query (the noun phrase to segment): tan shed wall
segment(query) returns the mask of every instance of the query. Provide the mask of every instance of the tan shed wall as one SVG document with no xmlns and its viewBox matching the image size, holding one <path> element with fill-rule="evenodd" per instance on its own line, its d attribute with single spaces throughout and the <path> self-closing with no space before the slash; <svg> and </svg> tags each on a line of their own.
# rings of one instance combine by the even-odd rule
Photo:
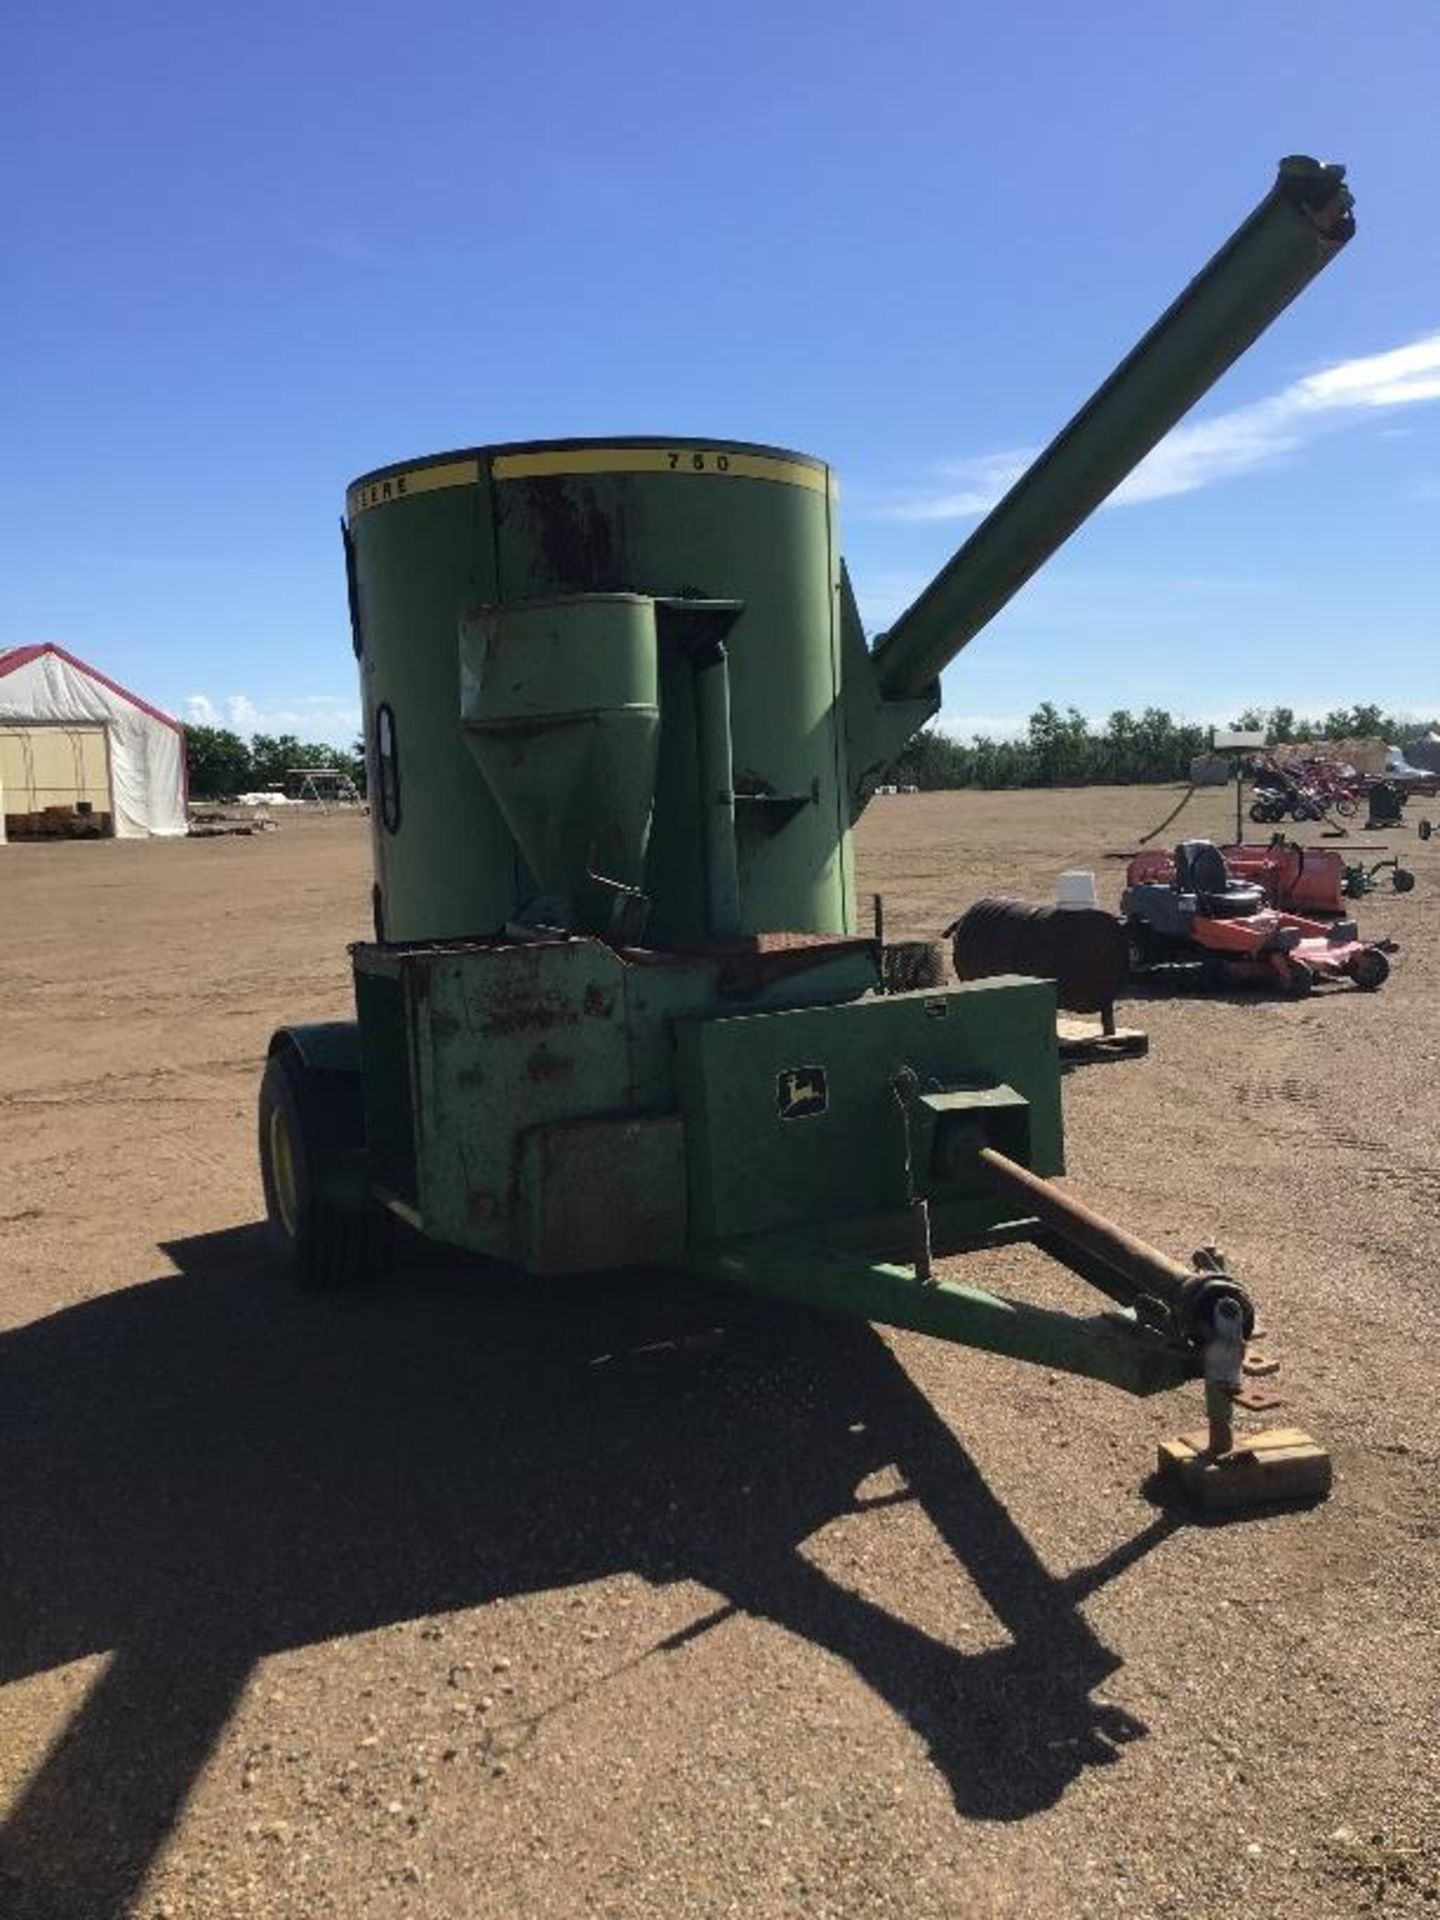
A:
<svg viewBox="0 0 1440 1920">
<path fill-rule="evenodd" d="M 55 725 L 0 726 L 0 782 L 5 813 L 16 814 L 42 811 L 47 807 L 74 807 L 78 802 L 89 801 L 97 814 L 112 812 L 108 747 L 105 727 L 71 727 Z"/>
</svg>

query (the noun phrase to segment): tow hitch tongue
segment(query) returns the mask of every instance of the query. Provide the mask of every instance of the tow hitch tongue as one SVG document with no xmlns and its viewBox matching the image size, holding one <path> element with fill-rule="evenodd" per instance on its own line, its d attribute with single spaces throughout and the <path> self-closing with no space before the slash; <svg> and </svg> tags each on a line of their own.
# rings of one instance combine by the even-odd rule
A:
<svg viewBox="0 0 1440 1920">
<path fill-rule="evenodd" d="M 1268 1411 L 1279 1405 L 1278 1395 L 1247 1380 L 1247 1374 L 1272 1373 L 1276 1363 L 1246 1354 L 1256 1324 L 1253 1303 L 1215 1247 L 1201 1248 L 1188 1268 L 990 1146 L 972 1131 L 962 1145 L 991 1183 L 1041 1221 L 1047 1235 L 1040 1244 L 1082 1276 L 1131 1307 L 1138 1318 L 1156 1332 L 1198 1351 L 1205 1384 L 1206 1432 L 1160 1443 L 1159 1464 L 1162 1477 L 1175 1477 L 1202 1506 L 1233 1508 L 1282 1500 L 1322 1498 L 1331 1489 L 1331 1463 L 1327 1452 L 1299 1428 L 1278 1428 L 1236 1438 L 1233 1410 Z"/>
<path fill-rule="evenodd" d="M 1046 1228 L 1045 1249 L 1135 1312 L 1144 1325 L 1208 1356 L 1218 1339 L 1239 1341 L 1233 1381 L 1239 1391 L 1245 1343 L 1255 1328 L 1255 1310 L 1246 1290 L 1226 1272 L 1222 1255 L 1208 1248 L 1188 1268 L 989 1145 L 973 1146 L 976 1162 L 988 1181 Z"/>
</svg>

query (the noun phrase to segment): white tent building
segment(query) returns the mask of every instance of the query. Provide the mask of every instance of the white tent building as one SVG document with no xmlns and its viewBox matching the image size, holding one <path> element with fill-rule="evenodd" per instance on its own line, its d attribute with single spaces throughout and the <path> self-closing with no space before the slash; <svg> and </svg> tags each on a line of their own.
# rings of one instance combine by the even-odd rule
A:
<svg viewBox="0 0 1440 1920">
<path fill-rule="evenodd" d="M 58 646 L 48 643 L 0 651 L 0 841 L 5 838 L 5 817 L 44 815 L 46 809 L 67 809 L 96 818 L 101 829 L 119 837 L 182 836 L 187 832 L 184 737 L 181 724 Z"/>
</svg>

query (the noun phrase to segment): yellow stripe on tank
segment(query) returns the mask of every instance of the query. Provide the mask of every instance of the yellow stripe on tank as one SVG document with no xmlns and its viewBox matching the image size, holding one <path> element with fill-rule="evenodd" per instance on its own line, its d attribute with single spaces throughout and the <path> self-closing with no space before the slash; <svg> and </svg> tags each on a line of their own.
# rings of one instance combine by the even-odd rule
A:
<svg viewBox="0 0 1440 1920">
<path fill-rule="evenodd" d="M 491 468 L 496 482 L 557 476 L 656 473 L 745 478 L 795 486 L 817 492 L 836 491 L 827 468 L 772 456 L 730 450 L 723 447 L 582 447 L 498 455 Z"/>
<path fill-rule="evenodd" d="M 346 519 L 353 522 L 358 515 L 375 507 L 426 492 L 477 483 L 480 476 L 479 460 L 471 458 L 466 460 L 437 463 L 394 472 L 374 479 L 358 482 L 346 490 Z"/>
</svg>

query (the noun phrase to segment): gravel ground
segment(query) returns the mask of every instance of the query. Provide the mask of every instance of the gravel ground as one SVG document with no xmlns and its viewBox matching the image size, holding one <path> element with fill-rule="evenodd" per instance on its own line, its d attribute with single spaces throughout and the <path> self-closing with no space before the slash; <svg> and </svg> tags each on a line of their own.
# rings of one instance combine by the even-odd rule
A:
<svg viewBox="0 0 1440 1920">
<path fill-rule="evenodd" d="M 1061 1917 L 1428 1914 L 1440 1898 L 1440 1692 L 1437 1332 L 1440 851 L 1397 837 L 1420 887 L 1363 903 L 1361 924 L 1404 945 L 1384 993 L 1133 1001 L 1123 1014 L 1152 1031 L 1149 1059 L 1087 1068 L 1066 1080 L 1071 1179 L 1088 1198 L 1178 1254 L 1217 1237 L 1258 1294 L 1295 1419 L 1334 1448 L 1338 1487 L 1326 1507 L 1205 1525 L 1143 1490 L 1156 1438 L 1197 1424 L 1194 1392 L 1146 1401 L 916 1338 L 642 1284 L 542 1291 L 424 1258 L 387 1286 L 336 1301 L 297 1298 L 265 1265 L 252 1137 L 257 1068 L 273 1023 L 346 1011 L 345 941 L 365 932 L 369 860 L 361 823 L 333 815 L 252 840 L 0 849 L 0 1771 L 0 1911 L 10 1920 L 249 1920 L 249 1916 L 834 1916 Z M 891 935 L 928 933 L 996 885 L 1043 897 L 1064 865 L 1095 865 L 1111 899 L 1123 869 L 1101 859 L 1161 816 L 1163 793 L 881 799 L 860 833 L 861 886 L 884 885 Z M 1074 1302 L 1077 1285 L 1022 1250 L 988 1264 L 999 1287 Z M 1187 828 L 1223 833 L 1225 796 L 1194 804 Z"/>
</svg>

